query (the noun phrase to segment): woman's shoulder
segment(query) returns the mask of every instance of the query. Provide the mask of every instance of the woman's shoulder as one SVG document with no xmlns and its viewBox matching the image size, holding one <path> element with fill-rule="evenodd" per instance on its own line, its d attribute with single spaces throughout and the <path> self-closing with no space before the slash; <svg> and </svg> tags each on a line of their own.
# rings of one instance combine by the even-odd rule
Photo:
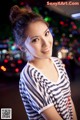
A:
<svg viewBox="0 0 80 120">
<path fill-rule="evenodd" d="M 24 77 L 28 75 L 27 74 L 29 70 L 27 69 L 29 69 L 29 65 L 27 63 L 23 68 L 20 73 L 20 79 L 26 78 Z"/>
<path fill-rule="evenodd" d="M 52 60 L 57 62 L 61 62 L 62 60 L 60 58 L 56 57 L 51 57 Z"/>
<path fill-rule="evenodd" d="M 61 65 L 63 68 L 65 66 L 63 62 L 60 58 L 56 57 L 52 57 L 52 61 L 56 64 Z"/>
<path fill-rule="evenodd" d="M 27 63 L 22 69 L 20 75 L 23 74 L 23 71 L 24 73 L 26 68 L 27 70 Z"/>
<path fill-rule="evenodd" d="M 57 57 L 53 57 L 52 55 L 51 59 L 56 60 L 59 58 Z"/>
<path fill-rule="evenodd" d="M 25 78 L 25 80 L 27 79 L 31 80 L 30 79 L 34 78 L 34 75 L 36 78 L 38 71 L 38 70 L 29 63 L 27 63 L 22 70 L 20 74 L 20 79 L 24 80 Z"/>
</svg>

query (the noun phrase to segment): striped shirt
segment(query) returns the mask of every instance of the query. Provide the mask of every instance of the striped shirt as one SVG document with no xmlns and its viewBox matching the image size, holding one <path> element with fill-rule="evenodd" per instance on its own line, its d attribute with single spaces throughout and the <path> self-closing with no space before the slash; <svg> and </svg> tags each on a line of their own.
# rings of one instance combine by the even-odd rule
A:
<svg viewBox="0 0 80 120">
<path fill-rule="evenodd" d="M 51 106 L 54 106 L 57 111 L 59 114 L 63 119 L 64 120 L 73 120 L 73 116 L 71 102 L 69 98 L 70 98 L 71 94 L 70 86 L 70 82 L 66 71 L 64 67 L 62 65 L 62 61 L 55 57 L 52 57 L 51 59 L 57 70 L 59 75 L 57 82 L 53 82 L 48 79 L 35 67 L 29 63 L 26 64 L 22 71 L 20 75 L 19 87 L 20 93 L 25 109 L 28 116 L 29 120 L 44 120 L 44 119 L 41 114 L 41 112 L 42 112 Z M 54 76 L 54 73 L 53 74 Z"/>
</svg>

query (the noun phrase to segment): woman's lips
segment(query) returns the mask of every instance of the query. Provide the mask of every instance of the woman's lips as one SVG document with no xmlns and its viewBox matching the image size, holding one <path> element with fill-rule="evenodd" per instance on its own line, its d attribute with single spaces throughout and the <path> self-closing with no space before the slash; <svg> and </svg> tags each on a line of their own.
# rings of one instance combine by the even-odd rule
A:
<svg viewBox="0 0 80 120">
<path fill-rule="evenodd" d="M 44 49 L 43 52 L 44 53 L 45 53 L 50 51 L 50 48 L 46 48 L 48 49 Z"/>
</svg>

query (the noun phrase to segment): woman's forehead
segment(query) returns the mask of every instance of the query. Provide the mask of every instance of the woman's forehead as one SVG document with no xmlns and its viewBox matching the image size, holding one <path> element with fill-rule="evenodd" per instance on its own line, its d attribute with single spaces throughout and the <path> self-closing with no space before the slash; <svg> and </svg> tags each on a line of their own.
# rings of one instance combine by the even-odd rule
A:
<svg viewBox="0 0 80 120">
<path fill-rule="evenodd" d="M 39 35 L 45 32 L 45 31 L 48 27 L 47 26 L 44 22 L 40 21 L 36 21 L 38 22 L 30 23 L 29 27 L 28 25 L 27 33 L 26 33 L 28 36 Z"/>
</svg>

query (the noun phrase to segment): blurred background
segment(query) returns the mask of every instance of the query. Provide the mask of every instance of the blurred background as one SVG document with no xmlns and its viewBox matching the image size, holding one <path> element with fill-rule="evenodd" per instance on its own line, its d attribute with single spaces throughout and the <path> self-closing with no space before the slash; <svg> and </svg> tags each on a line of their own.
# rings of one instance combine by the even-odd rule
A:
<svg viewBox="0 0 80 120">
<path fill-rule="evenodd" d="M 12 33 L 11 25 L 9 20 L 9 16 L 10 8 L 14 5 L 16 4 L 22 7 L 30 6 L 34 12 L 41 14 L 43 16 L 44 20 L 48 22 L 50 26 L 49 27 L 49 28 L 52 33 L 54 39 L 53 52 L 53 56 L 59 57 L 63 62 L 65 65 L 66 70 L 70 79 L 71 84 L 72 96 L 76 110 L 78 118 L 78 120 L 80 119 L 80 92 L 79 94 L 80 90 L 80 1 L 78 0 L 74 0 L 70 1 L 68 0 L 60 1 L 54 0 L 54 2 L 45 0 L 39 0 L 41 1 L 35 0 L 0 0 L 0 108 L 12 108 L 12 120 L 26 120 L 27 118 L 27 116 L 24 109 L 23 104 L 20 97 L 18 85 L 19 83 L 19 76 L 22 69 L 25 65 L 27 61 L 26 60 L 25 54 L 22 53 L 17 49 Z"/>
</svg>

